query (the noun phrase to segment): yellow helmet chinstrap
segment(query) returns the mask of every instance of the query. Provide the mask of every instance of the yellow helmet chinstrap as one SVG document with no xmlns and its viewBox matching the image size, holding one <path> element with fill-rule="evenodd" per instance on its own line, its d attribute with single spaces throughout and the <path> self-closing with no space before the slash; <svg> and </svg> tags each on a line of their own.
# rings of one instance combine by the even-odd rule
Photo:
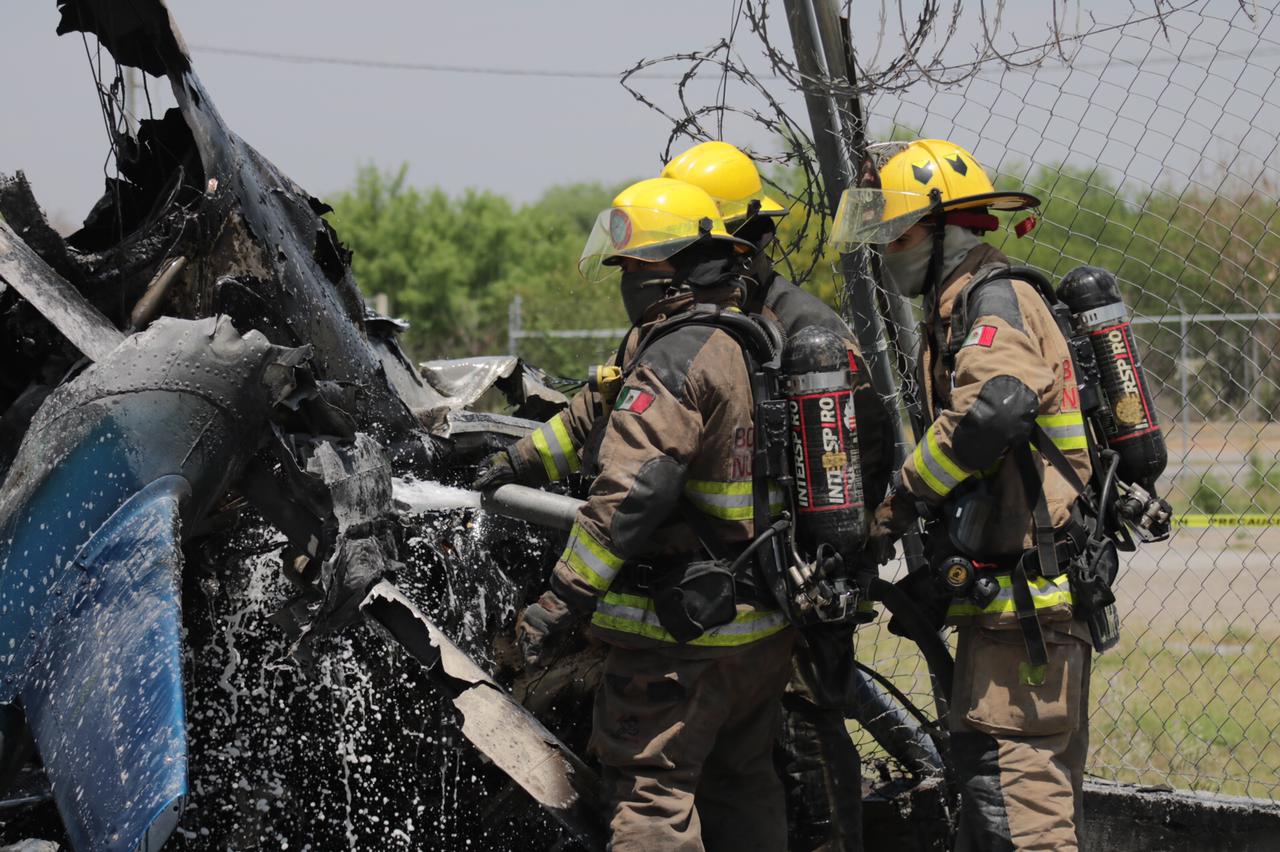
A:
<svg viewBox="0 0 1280 852">
<path fill-rule="evenodd" d="M 651 262 L 669 259 L 680 251 L 702 240 L 720 241 L 743 252 L 752 250 L 751 244 L 730 235 L 714 201 L 703 189 L 682 181 L 666 178 L 654 178 L 641 181 L 622 190 L 613 200 L 612 205 L 598 216 L 579 260 L 579 271 L 588 281 L 596 281 L 608 276 L 607 266 L 617 264 L 624 256 Z"/>
<path fill-rule="evenodd" d="M 996 190 L 984 169 L 968 151 L 949 141 L 932 139 L 919 139 L 909 143 L 880 166 L 880 188 L 852 188 L 845 191 L 833 227 L 831 241 L 835 246 L 891 242 L 924 217 L 933 213 L 972 210 L 976 212 L 989 210 L 1014 211 L 1039 206 L 1039 199 L 1029 193 Z"/>
<path fill-rule="evenodd" d="M 661 176 L 687 182 L 703 189 L 712 197 L 729 229 L 735 230 L 755 215 L 782 217 L 788 210 L 766 194 L 756 165 L 748 155 L 734 145 L 721 141 L 714 140 L 695 145 L 672 159 L 662 170 Z"/>
</svg>

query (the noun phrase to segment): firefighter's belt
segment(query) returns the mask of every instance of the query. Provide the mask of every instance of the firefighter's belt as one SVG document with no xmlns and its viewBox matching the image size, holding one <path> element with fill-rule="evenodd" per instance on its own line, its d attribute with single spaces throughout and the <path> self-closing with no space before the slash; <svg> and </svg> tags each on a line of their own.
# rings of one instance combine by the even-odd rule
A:
<svg viewBox="0 0 1280 852">
<path fill-rule="evenodd" d="M 1046 568 L 1041 564 L 1039 550 L 1035 548 L 1013 557 L 994 560 L 995 570 L 1012 573 L 1021 562 L 1029 578 L 1038 577 L 1055 577 L 1064 572 L 1072 559 L 1084 552 L 1084 546 L 1087 539 L 1087 533 L 1081 525 L 1073 519 L 1064 527 L 1055 530 L 1053 537 L 1053 563 Z"/>
<path fill-rule="evenodd" d="M 619 590 L 637 592 L 647 595 L 655 588 L 663 585 L 663 581 L 682 574 L 692 561 L 706 560 L 708 553 L 688 553 L 661 557 L 658 565 L 645 561 L 633 561 L 625 563 L 620 573 Z M 759 589 L 750 571 L 739 570 L 734 572 L 734 588 L 736 602 L 773 605 L 771 596 Z M 744 548 L 725 548 L 725 550 L 741 552 Z M 715 557 L 723 559 L 725 555 L 718 550 Z M 732 564 L 731 558 L 727 563 Z"/>
</svg>

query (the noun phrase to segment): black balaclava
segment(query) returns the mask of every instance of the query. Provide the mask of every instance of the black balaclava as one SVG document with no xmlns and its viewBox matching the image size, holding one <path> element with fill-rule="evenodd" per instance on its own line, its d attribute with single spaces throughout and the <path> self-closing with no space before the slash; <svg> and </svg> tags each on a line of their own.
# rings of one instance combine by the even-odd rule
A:
<svg viewBox="0 0 1280 852">
<path fill-rule="evenodd" d="M 759 313 L 765 302 L 768 291 L 777 273 L 768 252 L 768 248 L 776 240 L 776 219 L 768 216 L 755 215 L 738 228 L 734 235 L 753 244 L 756 249 L 747 274 L 747 295 L 744 309 L 750 313 Z"/>
<path fill-rule="evenodd" d="M 644 268 L 634 271 L 624 271 L 621 276 L 620 287 L 622 301 L 628 317 L 633 325 L 640 325 L 655 305 L 666 298 L 674 283 L 672 272 Z"/>
<path fill-rule="evenodd" d="M 743 282 L 749 262 L 748 258 L 733 251 L 731 247 L 711 241 L 702 241 L 680 251 L 670 259 L 676 271 L 672 272 L 643 269 L 622 273 L 620 284 L 622 300 L 628 316 L 634 326 L 653 318 L 657 305 L 690 293 L 697 297 L 700 292 L 721 292 L 726 289 L 739 291 L 739 303 L 745 289 Z"/>
</svg>

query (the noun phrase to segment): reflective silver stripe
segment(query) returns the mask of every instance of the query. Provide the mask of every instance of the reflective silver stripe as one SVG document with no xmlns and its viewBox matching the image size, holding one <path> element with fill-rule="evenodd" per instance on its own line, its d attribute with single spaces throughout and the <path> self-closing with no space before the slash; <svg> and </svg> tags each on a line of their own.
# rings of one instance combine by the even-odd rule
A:
<svg viewBox="0 0 1280 852">
<path fill-rule="evenodd" d="M 655 640 L 674 643 L 675 639 L 661 626 L 651 600 L 637 596 L 608 593 L 598 603 L 592 622 L 597 627 L 634 634 Z M 702 646 L 731 646 L 755 641 L 777 632 L 787 626 L 786 616 L 781 611 L 749 611 L 739 613 L 732 622 L 710 630 L 687 644 Z"/>
<path fill-rule="evenodd" d="M 1043 426 L 1044 430 L 1055 443 L 1072 438 L 1083 438 L 1087 435 L 1083 421 L 1078 424 L 1062 426 Z"/>
<path fill-rule="evenodd" d="M 853 384 L 852 377 L 848 370 L 832 371 L 798 374 L 785 377 L 782 383 L 784 392 L 789 395 L 799 393 L 807 393 L 826 390 L 837 390 L 851 388 Z"/>
<path fill-rule="evenodd" d="M 693 505 L 704 513 L 723 520 L 750 520 L 753 515 L 752 481 L 732 481 L 692 480 L 686 481 L 684 492 Z"/>
<path fill-rule="evenodd" d="M 942 485 L 947 494 L 958 485 L 960 481 L 952 476 L 937 462 L 932 453 L 926 449 L 921 453 L 920 457 L 926 467 L 935 480 Z"/>
<path fill-rule="evenodd" d="M 545 452 L 553 462 L 557 475 L 554 479 L 564 478 L 570 473 L 569 465 L 564 453 L 560 446 L 558 437 L 552 428 L 551 423 L 546 423 L 538 429 L 546 448 Z M 535 444 L 541 451 L 542 446 Z"/>
<path fill-rule="evenodd" d="M 753 482 L 749 481 L 688 480 L 684 490 L 686 496 L 694 506 L 704 513 L 723 520 L 738 521 L 753 520 L 754 514 Z M 771 511 L 781 511 L 785 506 L 785 494 L 781 488 L 770 481 L 768 491 L 769 507 Z"/>
<path fill-rule="evenodd" d="M 1127 315 L 1127 308 L 1123 302 L 1117 302 L 1077 314 L 1074 318 L 1077 324 L 1087 327 L 1092 327 L 1123 318 Z"/>
<path fill-rule="evenodd" d="M 542 457 L 550 480 L 555 481 L 579 470 L 579 463 L 573 441 L 562 418 L 558 415 L 542 425 L 534 434 L 533 439 L 534 446 Z"/>
<path fill-rule="evenodd" d="M 1083 415 L 1078 412 L 1067 412 L 1050 415 L 1043 415 L 1036 418 L 1038 424 L 1048 435 L 1055 446 L 1063 450 L 1088 449 L 1087 433 Z"/>
<path fill-rule="evenodd" d="M 718 509 L 751 508 L 753 504 L 753 495 L 749 493 L 710 493 L 690 490 L 686 492 L 690 499 L 701 508 L 704 506 Z"/>
<path fill-rule="evenodd" d="M 941 496 L 946 496 L 961 482 L 968 477 L 967 473 L 948 458 L 938 444 L 934 428 L 930 427 L 925 433 L 918 445 L 915 454 L 918 464 L 924 467 L 919 471 L 929 487 Z"/>
<path fill-rule="evenodd" d="M 623 564 L 623 560 L 593 540 L 588 533 L 576 524 L 562 558 L 573 571 L 595 588 L 603 590 L 609 587 Z"/>
</svg>

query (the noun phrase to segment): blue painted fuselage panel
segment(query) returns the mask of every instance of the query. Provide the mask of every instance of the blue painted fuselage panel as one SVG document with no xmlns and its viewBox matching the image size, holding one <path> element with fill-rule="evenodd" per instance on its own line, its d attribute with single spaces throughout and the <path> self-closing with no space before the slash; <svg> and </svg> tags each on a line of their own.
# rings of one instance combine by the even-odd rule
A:
<svg viewBox="0 0 1280 852">
<path fill-rule="evenodd" d="M 22 690 L 22 701 L 74 849 L 119 851 L 159 848 L 178 819 L 187 791 L 186 741 L 179 592 L 180 567 L 179 506 L 189 487 L 181 476 L 166 476 L 151 483 L 123 504 L 76 555 L 74 570 L 84 571 L 84 580 L 69 594 L 60 630 L 49 632 L 49 642 L 40 649 Z"/>
<path fill-rule="evenodd" d="M 28 482 L 7 481 L 0 542 L 0 702 L 20 699 L 75 851 L 158 849 L 171 832 L 188 791 L 180 609 L 180 510 L 190 491 L 187 470 L 208 465 L 208 446 L 192 446 L 192 432 L 208 434 L 209 421 L 220 416 L 197 398 L 166 392 L 150 392 L 95 401 L 61 419 L 57 440 L 50 442 L 49 456 Z M 186 428 L 172 428 L 178 415 Z"/>
</svg>

